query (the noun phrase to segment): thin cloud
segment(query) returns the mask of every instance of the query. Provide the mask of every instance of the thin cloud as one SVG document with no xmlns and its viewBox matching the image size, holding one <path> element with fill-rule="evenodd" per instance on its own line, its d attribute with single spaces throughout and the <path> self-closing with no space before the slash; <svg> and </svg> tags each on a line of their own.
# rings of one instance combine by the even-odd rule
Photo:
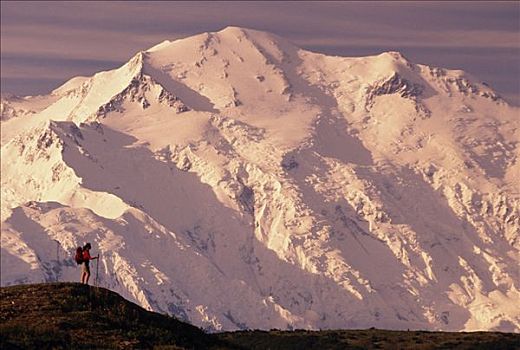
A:
<svg viewBox="0 0 520 350">
<path fill-rule="evenodd" d="M 292 40 L 301 45 L 312 46 L 343 46 L 347 45 L 364 46 L 377 46 L 375 45 L 387 46 L 392 43 L 397 46 L 410 47 L 416 46 L 421 47 L 456 47 L 460 48 L 471 47 L 486 47 L 490 49 L 499 48 L 520 48 L 518 33 L 495 31 L 478 30 L 466 31 L 451 31 L 449 35 L 432 31 L 423 31 L 412 35 L 408 33 L 389 33 L 382 30 L 369 36 L 366 33 L 362 38 L 357 35 L 345 35 L 333 37 L 329 36 L 300 36 Z"/>
<path fill-rule="evenodd" d="M 97 29 L 65 29 L 53 26 L 23 25 L 15 25 L 2 32 L 2 54 L 18 54 L 51 55 L 58 57 L 93 59 L 118 60 L 125 59 L 140 50 L 150 47 L 163 40 L 165 34 L 159 35 L 131 35 L 121 32 L 107 32 Z M 173 34 L 172 37 L 181 37 L 181 34 Z"/>
</svg>

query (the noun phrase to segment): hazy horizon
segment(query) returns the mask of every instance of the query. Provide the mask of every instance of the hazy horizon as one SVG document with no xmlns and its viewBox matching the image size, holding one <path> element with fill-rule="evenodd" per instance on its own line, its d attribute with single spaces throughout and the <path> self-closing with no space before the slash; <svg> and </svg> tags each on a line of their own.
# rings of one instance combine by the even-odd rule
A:
<svg viewBox="0 0 520 350">
<path fill-rule="evenodd" d="M 361 56 L 377 54 L 384 51 L 400 51 L 413 62 L 454 69 L 461 69 L 483 80 L 510 102 L 520 105 L 520 66 L 517 61 L 520 56 L 520 4 L 515 2 L 315 2 L 152 2 L 1 2 L 1 92 L 25 95 L 46 94 L 74 76 L 91 74 L 120 66 L 138 51 L 146 49 L 166 39 L 172 40 L 208 31 L 217 31 L 231 25 L 272 32 L 288 39 L 303 48 L 331 55 L 348 56 Z"/>
</svg>

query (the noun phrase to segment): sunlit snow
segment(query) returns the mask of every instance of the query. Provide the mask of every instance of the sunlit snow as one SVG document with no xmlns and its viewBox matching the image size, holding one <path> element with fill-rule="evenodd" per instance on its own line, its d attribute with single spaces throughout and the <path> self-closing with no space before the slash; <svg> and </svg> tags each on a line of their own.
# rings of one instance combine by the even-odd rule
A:
<svg viewBox="0 0 520 350">
<path fill-rule="evenodd" d="M 75 247 L 91 241 L 94 255 L 100 252 L 99 283 L 149 309 L 173 315 L 213 331 L 253 328 L 364 328 L 520 331 L 520 283 L 519 108 L 510 106 L 486 86 L 463 72 L 414 64 L 395 51 L 361 58 L 332 57 L 303 50 L 275 35 L 231 26 L 221 31 L 163 43 L 139 53 L 119 69 L 75 78 L 46 96 L 2 99 L 1 198 L 1 285 L 53 281 L 78 281 L 80 271 L 73 259 Z"/>
</svg>

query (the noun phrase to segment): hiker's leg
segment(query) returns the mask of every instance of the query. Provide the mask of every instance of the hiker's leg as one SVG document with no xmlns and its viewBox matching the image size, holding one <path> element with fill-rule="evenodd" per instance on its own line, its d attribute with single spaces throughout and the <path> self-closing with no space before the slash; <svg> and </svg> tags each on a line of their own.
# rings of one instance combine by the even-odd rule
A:
<svg viewBox="0 0 520 350">
<path fill-rule="evenodd" d="M 86 273 L 87 271 L 85 263 L 82 263 L 81 266 L 81 283 L 84 284 L 85 282 Z"/>
<path fill-rule="evenodd" d="M 90 276 L 90 270 L 89 266 L 88 261 L 87 261 L 82 264 L 82 269 L 83 273 L 82 278 L 82 283 L 87 284 Z"/>
</svg>

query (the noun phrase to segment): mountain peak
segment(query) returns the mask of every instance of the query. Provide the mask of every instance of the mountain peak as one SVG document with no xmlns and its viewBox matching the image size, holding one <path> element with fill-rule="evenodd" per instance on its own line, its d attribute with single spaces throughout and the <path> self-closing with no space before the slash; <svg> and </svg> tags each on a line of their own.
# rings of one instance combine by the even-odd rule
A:
<svg viewBox="0 0 520 350">
<path fill-rule="evenodd" d="M 397 51 L 387 51 L 382 53 L 378 56 L 387 57 L 393 60 L 405 63 L 406 63 L 410 62 L 408 60 L 401 52 Z"/>
<path fill-rule="evenodd" d="M 249 29 L 244 27 L 234 26 L 226 26 L 226 27 L 218 31 L 217 32 L 217 33 L 224 34 L 236 35 L 237 36 L 242 34 L 245 32 L 251 30 Z"/>
<path fill-rule="evenodd" d="M 285 40 L 273 33 L 245 27 L 233 26 L 228 26 L 223 29 L 213 33 L 220 35 L 225 35 L 238 37 L 242 37 L 246 36 L 253 37 L 258 36 L 275 38 Z"/>
<path fill-rule="evenodd" d="M 130 75 L 132 75 L 135 77 L 141 73 L 142 73 L 144 62 L 144 58 L 146 54 L 146 52 L 144 51 L 140 51 L 130 59 L 126 65 L 127 65 L 129 70 L 131 71 Z"/>
</svg>

